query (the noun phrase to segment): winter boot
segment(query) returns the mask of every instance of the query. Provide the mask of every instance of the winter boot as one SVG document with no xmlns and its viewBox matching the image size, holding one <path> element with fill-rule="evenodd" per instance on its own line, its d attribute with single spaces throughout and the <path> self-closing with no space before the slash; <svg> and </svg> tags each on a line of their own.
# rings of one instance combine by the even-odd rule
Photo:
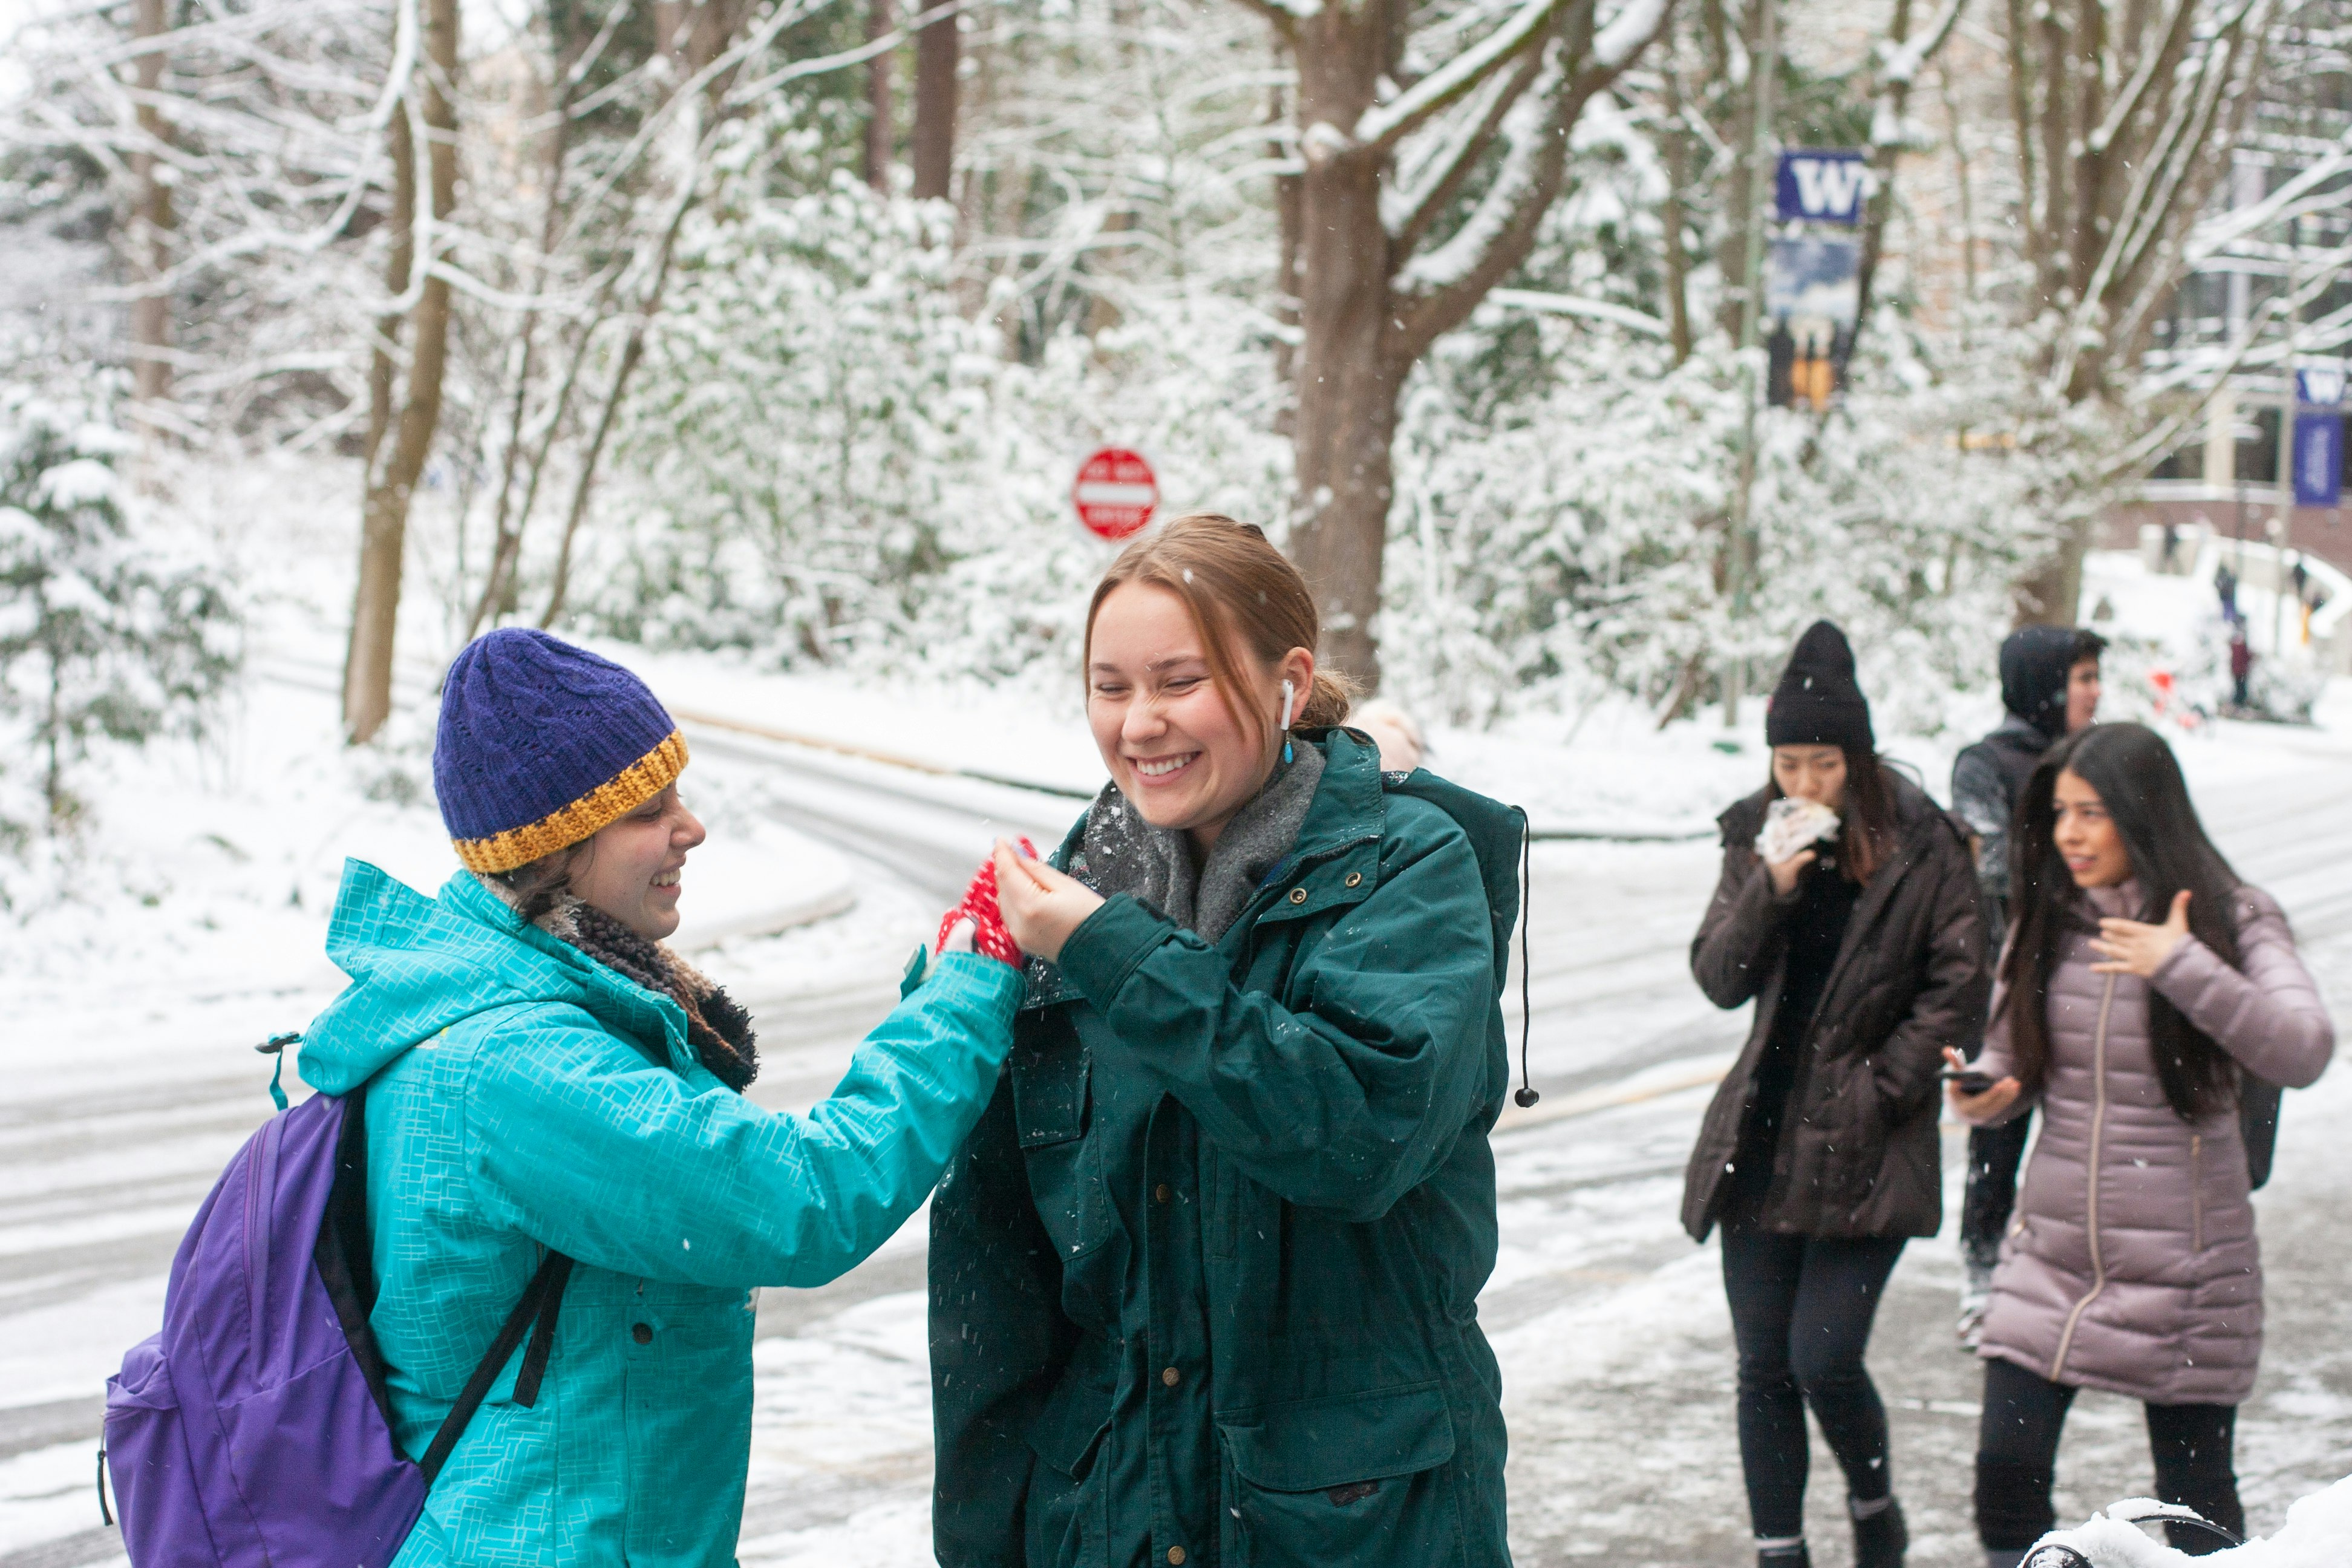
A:
<svg viewBox="0 0 2352 1568">
<path fill-rule="evenodd" d="M 1848 1498 L 1848 1505 L 1854 1530 L 1856 1568 L 1902 1568 L 1908 1535 L 1899 1502 L 1891 1495 L 1867 1501 Z"/>
<path fill-rule="evenodd" d="M 1798 1536 L 1784 1538 L 1758 1538 L 1758 1568 L 1811 1568 L 1810 1557 L 1804 1537 Z"/>
</svg>

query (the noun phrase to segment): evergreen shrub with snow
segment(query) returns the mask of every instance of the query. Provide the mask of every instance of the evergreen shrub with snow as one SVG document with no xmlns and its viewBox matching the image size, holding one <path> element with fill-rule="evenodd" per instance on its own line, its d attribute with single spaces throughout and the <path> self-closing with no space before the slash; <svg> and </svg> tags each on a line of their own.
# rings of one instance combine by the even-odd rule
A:
<svg viewBox="0 0 2352 1568">
<path fill-rule="evenodd" d="M 116 464 L 132 440 L 109 420 L 102 398 L 55 401 L 25 385 L 0 385 L 0 834 L 20 853 L 40 835 L 56 842 L 79 826 L 86 807 L 72 787 L 72 774 L 97 749 L 197 731 L 238 663 L 238 622 L 226 586 L 205 563 L 182 554 L 169 538 L 133 527 Z"/>
</svg>

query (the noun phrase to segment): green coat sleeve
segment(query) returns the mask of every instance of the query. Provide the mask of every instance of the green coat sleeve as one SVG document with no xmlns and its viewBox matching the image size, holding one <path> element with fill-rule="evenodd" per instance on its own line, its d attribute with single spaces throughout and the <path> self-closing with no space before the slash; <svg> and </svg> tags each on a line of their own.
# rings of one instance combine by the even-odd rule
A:
<svg viewBox="0 0 2352 1568">
<path fill-rule="evenodd" d="M 1224 954 L 1129 896 L 1112 897 L 1071 935 L 1058 965 L 1105 1018 L 1137 1070 L 1186 1105 L 1208 1137 L 1252 1178 L 1293 1204 L 1334 1210 L 1353 1223 L 1375 1220 L 1436 1168 L 1476 1110 L 1487 1076 L 1486 1052 L 1496 998 L 1492 929 L 1479 868 L 1467 837 L 1448 819 L 1444 827 L 1385 839 L 1377 886 L 1368 898 L 1346 909 L 1295 967 L 1284 999 L 1234 986 Z"/>
<path fill-rule="evenodd" d="M 803 1116 L 769 1111 L 730 1090 L 695 1088 L 568 1008 L 531 1009 L 483 1042 L 467 1079 L 464 1122 L 467 1177 L 485 1216 L 587 1264 L 663 1281 L 728 1287 L 820 1285 L 840 1276 L 889 1237 L 921 1203 L 982 1111 L 1008 1047 L 1022 985 L 1017 971 L 988 958 L 953 955 L 866 1039 L 833 1095 Z"/>
</svg>

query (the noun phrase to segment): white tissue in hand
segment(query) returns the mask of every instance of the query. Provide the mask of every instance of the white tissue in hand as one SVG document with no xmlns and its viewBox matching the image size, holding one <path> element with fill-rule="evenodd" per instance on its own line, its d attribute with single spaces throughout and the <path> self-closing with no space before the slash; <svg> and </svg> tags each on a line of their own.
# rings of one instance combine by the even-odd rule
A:
<svg viewBox="0 0 2352 1568">
<path fill-rule="evenodd" d="M 1817 841 L 1834 840 L 1841 826 L 1838 815 L 1818 802 L 1785 795 L 1769 803 L 1763 826 L 1755 842 L 1756 852 L 1768 863 L 1780 864 Z"/>
</svg>

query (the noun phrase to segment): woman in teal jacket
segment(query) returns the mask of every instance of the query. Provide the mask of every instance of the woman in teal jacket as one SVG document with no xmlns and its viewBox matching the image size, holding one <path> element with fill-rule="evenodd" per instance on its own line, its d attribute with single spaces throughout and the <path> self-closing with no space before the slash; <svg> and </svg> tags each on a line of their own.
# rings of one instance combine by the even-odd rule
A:
<svg viewBox="0 0 2352 1568">
<path fill-rule="evenodd" d="M 304 1079 L 327 1093 L 366 1092 L 372 1252 L 380 1291 L 371 1321 L 386 1359 L 396 1436 L 412 1458 L 422 1452 L 548 1251 L 574 1258 L 537 1401 L 515 1403 L 511 1362 L 452 1454 L 395 1565 L 730 1564 L 738 1531 L 749 1451 L 754 1286 L 819 1286 L 863 1260 L 919 1206 L 980 1115 L 1007 1047 L 1021 980 L 1011 965 L 969 952 L 943 954 L 921 986 L 866 1039 L 833 1096 L 803 1117 L 766 1111 L 740 1096 L 756 1066 L 748 1018 L 658 942 L 676 926 L 680 868 L 703 830 L 677 795 L 685 744 L 652 694 L 628 672 L 541 633 L 506 629 L 470 645 L 448 675 L 436 750 L 436 788 L 465 869 L 429 901 L 369 865 L 348 864 L 328 947 L 352 984 L 308 1032 L 299 1064 Z"/>
<path fill-rule="evenodd" d="M 1096 1568 L 1392 1563 L 1418 1568 L 1507 1563 L 1499 1373 L 1475 1315 L 1496 1251 L 1496 1188 L 1487 1136 L 1508 1086 L 1499 993 L 1515 913 L 1518 824 L 1504 807 L 1423 774 L 1383 774 L 1373 745 L 1340 728 L 1346 695 L 1315 670 L 1316 610 L 1299 575 L 1256 531 L 1222 518 L 1185 518 L 1128 550 L 1097 591 L 1087 630 L 1088 714 L 1113 782 L 1046 867 L 1000 846 L 995 866 L 1007 926 L 1038 958 L 1005 1081 L 934 1200 L 930 1264 L 937 1475 L 933 1533 L 942 1568 Z"/>
</svg>

